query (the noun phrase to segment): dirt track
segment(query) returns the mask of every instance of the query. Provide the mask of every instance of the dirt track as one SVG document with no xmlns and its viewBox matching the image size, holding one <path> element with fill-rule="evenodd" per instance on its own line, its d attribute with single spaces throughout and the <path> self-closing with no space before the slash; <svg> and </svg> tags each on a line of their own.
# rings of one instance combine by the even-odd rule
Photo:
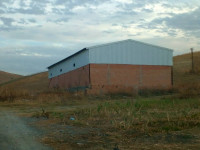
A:
<svg viewBox="0 0 200 150">
<path fill-rule="evenodd" d="M 38 131 L 27 124 L 26 121 L 10 112 L 5 111 L 1 111 L 0 114 L 0 149 L 3 150 L 51 150 L 49 147 L 45 146 L 37 141 L 37 137 L 39 136 L 39 132 Z"/>
</svg>

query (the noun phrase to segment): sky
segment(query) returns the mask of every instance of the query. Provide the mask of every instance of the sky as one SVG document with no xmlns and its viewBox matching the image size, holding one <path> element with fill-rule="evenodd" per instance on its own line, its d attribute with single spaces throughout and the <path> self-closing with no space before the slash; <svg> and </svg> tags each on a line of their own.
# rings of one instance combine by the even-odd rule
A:
<svg viewBox="0 0 200 150">
<path fill-rule="evenodd" d="M 131 39 L 164 47 L 169 48 L 174 50 L 174 56 L 188 52 L 192 46 L 196 52 L 200 50 L 200 0 L 0 0 L 0 70 L 23 75 L 28 75 L 46 70 L 48 66 L 68 56 L 85 47 L 127 39 Z"/>
</svg>

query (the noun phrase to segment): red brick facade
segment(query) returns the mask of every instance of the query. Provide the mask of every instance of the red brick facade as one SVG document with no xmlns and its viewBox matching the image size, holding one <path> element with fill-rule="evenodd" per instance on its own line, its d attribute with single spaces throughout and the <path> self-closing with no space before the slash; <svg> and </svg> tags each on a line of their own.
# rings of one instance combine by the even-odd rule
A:
<svg viewBox="0 0 200 150">
<path fill-rule="evenodd" d="M 88 87 L 90 85 L 89 80 L 89 65 L 86 65 L 86 66 L 79 68 L 75 70 L 71 71 L 67 73 L 65 73 L 56 77 L 49 79 L 49 87 L 52 88 L 71 89 L 70 88 Z"/>
<path fill-rule="evenodd" d="M 74 88 L 79 87 L 90 87 L 86 89 L 88 93 L 95 94 L 113 92 L 132 92 L 139 89 L 146 88 L 150 89 L 155 88 L 169 89 L 172 85 L 171 72 L 171 66 L 164 66 L 142 65 L 133 65 L 113 64 L 90 64 L 80 68 L 51 79 L 50 80 L 50 87 L 58 87 L 66 89 Z"/>
</svg>

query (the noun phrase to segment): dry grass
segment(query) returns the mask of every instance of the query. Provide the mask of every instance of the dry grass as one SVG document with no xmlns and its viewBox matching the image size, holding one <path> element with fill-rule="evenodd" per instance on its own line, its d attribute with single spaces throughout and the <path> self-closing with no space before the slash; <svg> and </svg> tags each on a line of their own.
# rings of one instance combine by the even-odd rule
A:
<svg viewBox="0 0 200 150">
<path fill-rule="evenodd" d="M 199 97 L 200 95 L 200 83 L 186 83 L 188 84 L 184 83 L 186 84 L 181 84 L 176 87 L 176 88 L 178 92 L 178 98 L 185 99 Z"/>
<path fill-rule="evenodd" d="M 193 73 L 191 73 L 191 68 L 192 64 L 191 55 L 190 53 L 177 56 L 175 56 L 173 60 L 174 64 L 173 66 L 174 74 L 174 82 L 175 86 L 183 84 L 192 83 L 190 82 L 195 83 L 195 82 L 200 83 L 200 77 L 199 79 L 200 71 L 200 52 L 195 52 L 194 55 L 194 68 L 195 72 Z"/>
<path fill-rule="evenodd" d="M 0 101 L 7 101 L 12 102 L 16 100 L 30 98 L 30 93 L 26 90 L 18 90 L 10 88 L 0 88 Z"/>
<path fill-rule="evenodd" d="M 0 84 L 2 84 L 6 82 L 13 81 L 17 79 L 23 77 L 20 75 L 15 74 L 4 72 L 5 71 L 0 71 Z"/>
<path fill-rule="evenodd" d="M 43 73 L 34 74 L 36 75 L 26 76 L 24 77 L 19 79 L 12 82 L 10 82 L 1 86 L 1 87 L 8 88 L 17 89 L 26 90 L 30 92 L 30 93 L 34 93 L 48 91 L 48 73 L 46 72 L 41 72 Z"/>
<path fill-rule="evenodd" d="M 192 74 L 191 70 L 192 64 L 191 55 L 190 53 L 177 56 L 174 57 L 174 64 L 173 68 L 174 76 L 174 90 L 175 88 L 177 92 L 178 90 L 178 98 L 188 98 L 199 97 L 200 93 L 200 77 L 199 79 L 200 73 L 200 52 L 195 52 L 194 55 L 194 71 Z"/>
</svg>

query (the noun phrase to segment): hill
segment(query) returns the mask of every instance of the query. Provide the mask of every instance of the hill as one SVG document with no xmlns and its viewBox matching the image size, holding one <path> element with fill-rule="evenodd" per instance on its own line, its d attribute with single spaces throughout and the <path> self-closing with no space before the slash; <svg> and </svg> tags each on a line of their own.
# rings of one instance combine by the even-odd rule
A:
<svg viewBox="0 0 200 150">
<path fill-rule="evenodd" d="M 194 73 L 191 73 L 192 64 L 191 53 L 184 54 L 176 56 L 174 56 L 173 61 L 174 65 L 173 65 L 174 83 L 176 85 L 184 84 L 195 83 L 200 83 L 200 52 L 198 51 L 199 52 L 194 52 Z"/>
<path fill-rule="evenodd" d="M 19 78 L 24 77 L 22 76 L 17 74 L 7 73 L 9 72 L 0 71 L 0 84 L 7 83 L 5 82 L 13 81 Z"/>
<path fill-rule="evenodd" d="M 173 68 L 174 84 L 176 86 L 183 85 L 181 84 L 196 83 L 200 83 L 200 52 L 195 52 L 194 55 L 194 59 L 195 73 L 190 73 L 191 67 L 191 54 L 186 54 L 175 56 L 173 59 L 174 64 Z M 48 89 L 48 72 L 44 72 L 40 73 L 29 76 L 22 77 L 12 81 L 4 85 L 2 86 L 16 89 L 27 90 L 31 92 L 36 92 L 47 91 Z"/>
<path fill-rule="evenodd" d="M 3 85 L 2 87 L 10 88 L 15 89 L 26 90 L 32 92 L 37 92 L 46 91 L 48 88 L 48 73 L 46 72 L 40 72 L 42 73 L 38 73 L 33 75 L 23 77 L 16 80 Z"/>
</svg>

